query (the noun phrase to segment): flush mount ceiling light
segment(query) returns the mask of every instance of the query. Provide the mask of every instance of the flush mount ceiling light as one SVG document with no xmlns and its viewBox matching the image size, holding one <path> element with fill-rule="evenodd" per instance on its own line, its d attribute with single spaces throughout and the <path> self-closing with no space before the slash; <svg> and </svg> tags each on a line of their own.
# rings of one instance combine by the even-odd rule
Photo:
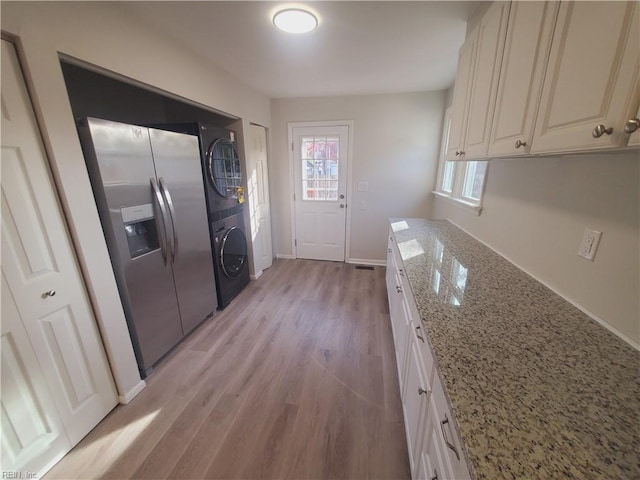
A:
<svg viewBox="0 0 640 480">
<path fill-rule="evenodd" d="M 284 32 L 297 34 L 310 32 L 316 29 L 318 25 L 318 21 L 315 15 L 308 11 L 296 8 L 291 8 L 278 11 L 273 18 L 273 22 L 276 27 Z"/>
</svg>

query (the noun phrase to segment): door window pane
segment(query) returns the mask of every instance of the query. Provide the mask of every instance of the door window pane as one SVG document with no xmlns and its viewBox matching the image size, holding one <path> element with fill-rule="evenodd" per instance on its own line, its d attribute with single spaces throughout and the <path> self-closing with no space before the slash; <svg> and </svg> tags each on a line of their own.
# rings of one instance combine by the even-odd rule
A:
<svg viewBox="0 0 640 480">
<path fill-rule="evenodd" d="M 335 137 L 314 137 L 302 137 L 301 142 L 302 174 L 302 184 L 303 200 L 320 201 L 325 201 L 329 200 L 336 201 L 338 197 L 339 163 L 339 139 Z"/>
</svg>

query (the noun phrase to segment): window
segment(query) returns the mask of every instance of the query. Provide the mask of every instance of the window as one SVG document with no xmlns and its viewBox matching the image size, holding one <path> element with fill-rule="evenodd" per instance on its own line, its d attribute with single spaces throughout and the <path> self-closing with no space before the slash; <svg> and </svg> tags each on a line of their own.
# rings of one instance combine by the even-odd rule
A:
<svg viewBox="0 0 640 480">
<path fill-rule="evenodd" d="M 436 188 L 433 194 L 450 199 L 460 206 L 468 209 L 479 215 L 482 207 L 482 197 L 488 161 L 445 161 L 445 153 L 449 138 L 449 133 L 451 121 L 451 107 L 445 111 L 444 127 L 441 145 Z"/>
<path fill-rule="evenodd" d="M 328 201 L 334 201 L 338 199 L 338 187 L 339 137 L 330 137 L 304 136 L 301 140 L 302 184 L 303 200 Z"/>
</svg>

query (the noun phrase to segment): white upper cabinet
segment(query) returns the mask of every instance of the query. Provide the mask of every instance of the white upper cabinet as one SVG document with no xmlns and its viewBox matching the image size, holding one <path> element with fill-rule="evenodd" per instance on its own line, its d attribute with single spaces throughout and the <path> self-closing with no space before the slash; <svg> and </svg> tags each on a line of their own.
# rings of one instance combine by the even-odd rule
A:
<svg viewBox="0 0 640 480">
<path fill-rule="evenodd" d="M 467 39 L 459 51 L 458 66 L 452 103 L 452 110 L 451 121 L 445 156 L 446 160 L 459 160 L 461 154 L 464 150 L 464 141 L 466 130 L 468 114 L 468 108 L 472 87 L 473 72 L 475 64 L 475 55 L 477 44 L 478 28 Z"/>
<path fill-rule="evenodd" d="M 454 90 L 452 124 L 446 154 L 446 160 L 473 160 L 487 157 L 492 120 L 496 97 L 510 5 L 508 2 L 495 2 L 485 14 L 460 50 L 458 71 Z"/>
<path fill-rule="evenodd" d="M 508 26 L 488 152 L 488 157 L 524 155 L 530 152 L 535 121 L 537 112 L 559 4 L 555 2 L 513 2 L 510 9 Z"/>
<path fill-rule="evenodd" d="M 638 75 L 640 64 L 640 22 L 637 2 L 562 2 L 559 10 L 532 143 L 531 153 L 545 153 L 566 152 L 626 146 L 631 136 L 624 132 L 625 123 L 636 116 L 640 94 Z"/>
</svg>

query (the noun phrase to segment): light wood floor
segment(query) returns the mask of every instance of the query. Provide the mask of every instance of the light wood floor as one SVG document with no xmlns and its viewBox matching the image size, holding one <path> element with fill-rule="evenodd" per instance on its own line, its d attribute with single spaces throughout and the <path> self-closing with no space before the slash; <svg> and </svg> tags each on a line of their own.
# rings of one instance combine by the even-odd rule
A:
<svg viewBox="0 0 640 480">
<path fill-rule="evenodd" d="M 254 281 L 222 312 L 205 322 L 159 365 L 145 389 L 127 406 L 119 406 L 45 476 L 49 479 L 122 478 L 270 478 L 319 479 L 410 478 L 406 444 L 386 296 L 384 267 L 363 271 L 347 264 L 302 260 L 277 260 L 258 281 Z"/>
</svg>

